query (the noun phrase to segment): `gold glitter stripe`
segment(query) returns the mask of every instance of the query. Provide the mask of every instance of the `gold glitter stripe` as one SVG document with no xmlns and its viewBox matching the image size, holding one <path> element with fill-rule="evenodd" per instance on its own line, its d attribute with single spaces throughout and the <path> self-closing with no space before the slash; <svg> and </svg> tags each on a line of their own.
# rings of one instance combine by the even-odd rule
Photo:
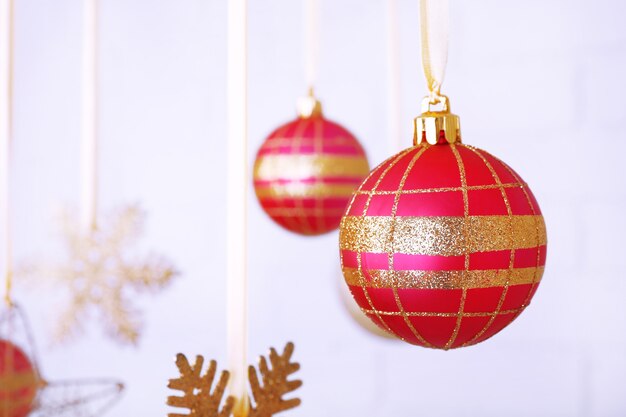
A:
<svg viewBox="0 0 626 417">
<path fill-rule="evenodd" d="M 36 377 L 32 371 L 25 372 L 17 372 L 9 374 L 10 375 L 0 377 L 0 386 L 3 390 L 10 391 L 20 390 L 26 388 L 35 387 L 36 381 Z"/>
<path fill-rule="evenodd" d="M 303 216 L 319 216 L 323 217 L 328 216 L 341 216 L 344 212 L 345 209 L 342 208 L 326 209 L 319 207 L 304 207 L 300 208 L 296 207 L 277 207 L 275 208 L 271 208 L 263 209 L 271 216 L 281 216 L 286 217 L 290 216 L 294 217 Z"/>
<path fill-rule="evenodd" d="M 419 217 L 395 217 L 393 249 L 387 240 L 379 238 L 391 232 L 393 217 L 389 216 L 345 216 L 342 220 L 342 232 L 340 236 L 340 249 L 364 253 L 391 253 L 454 256 L 465 255 L 469 253 L 528 248 L 544 245 L 546 241 L 545 224 L 542 216 L 521 215 L 519 216 L 473 216 L 463 217 L 441 216 Z M 541 225 L 539 234 L 537 234 L 537 224 Z M 467 221 L 467 231 L 464 230 Z"/>
<path fill-rule="evenodd" d="M 402 195 L 411 194 L 434 193 L 447 192 L 456 192 L 461 191 L 463 192 L 475 190 L 505 189 L 510 188 L 522 188 L 526 187 L 526 183 L 519 182 L 517 183 L 496 184 L 482 185 L 468 185 L 456 187 L 446 187 L 399 190 L 401 191 L 378 190 L 359 190 L 354 194 L 365 195 L 394 195 L 398 194 Z"/>
<path fill-rule="evenodd" d="M 367 287 L 378 288 L 394 288 L 392 287 L 419 289 L 462 289 L 485 288 L 508 285 L 534 284 L 537 275 L 539 281 L 545 267 L 537 267 L 509 269 L 483 270 L 430 271 L 418 270 L 397 271 L 383 270 L 367 270 L 371 278 L 367 283 Z M 355 268 L 344 267 L 343 272 L 347 285 L 361 286 L 359 271 Z"/>
<path fill-rule="evenodd" d="M 282 154 L 280 155 L 268 155 L 259 157 L 255 163 L 254 172 L 254 179 L 257 180 L 269 181 L 284 178 L 288 178 L 294 180 L 311 178 L 312 177 L 365 177 L 369 172 L 369 166 L 366 159 L 362 157 L 346 156 L 316 155 L 290 155 Z"/>
<path fill-rule="evenodd" d="M 350 197 L 357 186 L 355 185 L 342 185 L 318 183 L 314 184 L 290 183 L 288 184 L 272 184 L 268 186 L 256 186 L 255 190 L 257 197 L 261 199 L 266 198 L 303 197 Z"/>
<path fill-rule="evenodd" d="M 403 316 L 405 315 L 411 317 L 456 317 L 460 314 L 456 312 L 409 312 L 383 311 L 377 310 L 377 313 L 381 316 Z M 461 315 L 463 318 L 468 317 L 494 317 L 498 315 L 515 314 L 522 311 L 527 307 L 524 305 L 517 309 L 503 310 L 496 313 L 494 312 L 462 312 Z M 361 308 L 361 311 L 366 314 L 373 314 L 373 310 Z"/>
<path fill-rule="evenodd" d="M 288 138 L 280 137 L 284 135 L 284 131 L 279 132 L 273 137 L 269 138 L 263 145 L 263 149 L 288 148 L 293 148 L 294 142 L 298 142 L 300 147 L 306 146 L 308 147 L 312 146 L 317 147 L 317 143 L 321 138 L 321 134 L 314 137 L 291 136 Z M 348 145 L 356 148 L 354 139 L 348 137 L 340 136 L 338 137 L 333 137 L 331 141 L 328 137 L 325 141 L 325 146 L 344 146 Z M 291 126 L 285 125 L 286 129 Z"/>
<path fill-rule="evenodd" d="M 32 399 L 30 395 L 25 397 L 21 397 L 17 400 L 13 399 L 8 400 L 0 399 L 0 408 L 1 416 L 7 416 L 22 415 L 24 409 L 28 407 L 32 404 Z M 21 413 L 16 413 L 21 410 Z"/>
</svg>

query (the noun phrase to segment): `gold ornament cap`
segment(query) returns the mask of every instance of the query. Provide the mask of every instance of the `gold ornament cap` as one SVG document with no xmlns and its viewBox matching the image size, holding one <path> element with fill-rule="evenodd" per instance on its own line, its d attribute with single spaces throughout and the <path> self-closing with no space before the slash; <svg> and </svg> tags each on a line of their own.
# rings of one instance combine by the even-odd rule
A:
<svg viewBox="0 0 626 417">
<path fill-rule="evenodd" d="M 297 101 L 296 107 L 298 116 L 305 119 L 322 115 L 322 109 L 321 104 L 315 97 L 313 93 L 313 89 L 310 88 L 307 96 L 299 98 Z"/>
<path fill-rule="evenodd" d="M 430 96 L 425 97 L 422 102 L 422 114 L 414 119 L 414 145 L 418 145 L 425 141 L 432 145 L 461 142 L 460 119 L 457 115 L 450 113 L 450 106 L 448 96 L 438 95 L 434 97 Z M 432 110 L 431 106 L 442 104 L 442 110 Z"/>
</svg>

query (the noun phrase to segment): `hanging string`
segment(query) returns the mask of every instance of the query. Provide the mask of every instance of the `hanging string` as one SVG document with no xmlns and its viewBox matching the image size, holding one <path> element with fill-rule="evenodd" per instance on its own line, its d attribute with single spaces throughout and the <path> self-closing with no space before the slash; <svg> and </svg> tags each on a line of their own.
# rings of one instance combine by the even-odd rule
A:
<svg viewBox="0 0 626 417">
<path fill-rule="evenodd" d="M 247 346 L 248 342 L 247 321 L 247 196 L 250 179 L 248 173 L 247 122 L 247 0 L 229 0 L 228 4 L 227 93 L 228 150 L 227 187 L 227 224 L 228 338 L 229 369 L 231 373 L 230 383 L 230 394 L 237 398 L 237 404 L 234 411 L 236 417 L 248 416 L 249 402 L 247 391 Z"/>
<path fill-rule="evenodd" d="M 401 137 L 400 127 L 401 123 L 400 104 L 401 97 L 400 92 L 400 74 L 399 41 L 397 0 L 387 0 L 387 89 L 388 93 L 387 98 L 388 103 L 387 107 L 388 111 L 388 135 L 391 154 L 401 151 L 404 142 Z"/>
<path fill-rule="evenodd" d="M 305 33 L 304 35 L 305 39 L 304 57 L 305 65 L 305 79 L 307 88 L 310 95 L 312 95 L 314 87 L 317 81 L 319 60 L 319 41 L 320 37 L 319 26 L 319 4 L 318 0 L 305 0 L 305 5 L 304 9 Z"/>
<path fill-rule="evenodd" d="M 97 191 L 98 187 L 97 174 L 98 133 L 98 90 L 97 85 L 98 79 L 97 62 L 98 0 L 83 0 L 83 32 L 82 55 L 82 127 L 81 150 L 81 225 L 87 233 L 97 227 Z"/>
<path fill-rule="evenodd" d="M 423 68 L 427 83 L 431 103 L 436 104 L 440 102 L 441 95 L 440 91 L 444 78 L 446 68 L 448 53 L 449 11 L 449 4 L 448 0 L 420 0 L 421 51 Z"/>
<path fill-rule="evenodd" d="M 4 294 L 4 299 L 8 305 L 12 305 L 11 295 L 13 270 L 12 265 L 11 231 L 10 218 L 10 176 L 11 162 L 12 116 L 13 63 L 14 9 L 13 0 L 0 0 L 0 137 L 0 211 L 2 256 L 0 260 L 2 264 L 0 272 L 5 283 Z"/>
</svg>

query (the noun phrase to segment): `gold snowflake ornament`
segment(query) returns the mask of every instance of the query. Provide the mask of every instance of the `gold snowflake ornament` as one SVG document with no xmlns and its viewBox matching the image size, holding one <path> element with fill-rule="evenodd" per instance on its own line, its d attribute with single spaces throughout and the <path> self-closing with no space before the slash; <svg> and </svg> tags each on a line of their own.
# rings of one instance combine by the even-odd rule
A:
<svg viewBox="0 0 626 417">
<path fill-rule="evenodd" d="M 271 347 L 269 357 L 271 368 L 265 357 L 261 356 L 259 363 L 259 370 L 261 375 L 262 383 L 259 380 L 256 369 L 252 366 L 249 367 L 249 377 L 254 403 L 250 410 L 249 417 L 270 417 L 279 412 L 294 408 L 300 405 L 301 401 L 298 397 L 286 400 L 282 397 L 298 388 L 302 385 L 302 380 L 288 380 L 289 376 L 300 369 L 299 363 L 292 363 L 291 359 L 294 349 L 293 343 L 288 343 L 285 348 L 282 355 L 279 355 L 274 348 Z"/>
<path fill-rule="evenodd" d="M 135 293 L 158 291 L 168 284 L 177 273 L 171 264 L 160 256 L 152 254 L 140 257 L 131 254 L 132 245 L 135 245 L 143 229 L 145 214 L 138 206 L 132 205 L 117 210 L 96 227 L 86 230 L 82 227 L 75 217 L 66 212 L 62 217 L 61 225 L 67 252 L 67 261 L 46 273 L 68 290 L 69 296 L 66 309 L 61 315 L 57 331 L 58 339 L 63 340 L 81 331 L 85 320 L 90 316 L 96 315 L 105 326 L 107 334 L 123 343 L 137 344 L 142 322 L 140 313 L 133 305 L 131 296 Z"/>
<path fill-rule="evenodd" d="M 190 364 L 184 354 L 177 354 L 176 363 L 181 375 L 178 379 L 171 379 L 167 387 L 174 390 L 182 391 L 183 396 L 168 396 L 168 405 L 179 408 L 185 408 L 189 410 L 189 414 L 169 413 L 168 417 L 181 417 L 185 416 L 198 417 L 229 417 L 232 411 L 236 400 L 231 396 L 227 398 L 222 406 L 223 398 L 229 378 L 229 371 L 222 372 L 214 390 L 211 392 L 217 369 L 217 364 L 215 360 L 210 361 L 210 366 L 202 376 L 202 368 L 205 359 L 201 356 L 197 356 L 194 365 Z"/>
<path fill-rule="evenodd" d="M 183 396 L 169 396 L 167 404 L 173 407 L 186 409 L 186 414 L 170 413 L 167 417 L 181 417 L 185 416 L 200 417 L 228 417 L 232 415 L 235 403 L 235 398 L 231 396 L 223 399 L 229 377 L 229 371 L 222 371 L 218 382 L 211 392 L 217 369 L 216 361 L 212 360 L 206 373 L 202 376 L 202 367 L 204 360 L 202 356 L 197 356 L 193 367 L 184 355 L 178 353 L 176 361 L 180 374 L 179 378 L 171 379 L 168 385 L 170 389 L 181 391 Z M 299 398 L 284 399 L 283 397 L 303 385 L 301 380 L 289 380 L 290 376 L 300 369 L 300 364 L 290 361 L 295 347 L 291 342 L 286 345 L 283 353 L 279 355 L 275 349 L 271 348 L 269 356 L 269 364 L 265 357 L 260 358 L 259 364 L 260 380 L 256 368 L 249 366 L 249 378 L 253 401 L 248 412 L 245 417 L 270 417 L 280 412 L 297 407 L 301 402 Z"/>
</svg>

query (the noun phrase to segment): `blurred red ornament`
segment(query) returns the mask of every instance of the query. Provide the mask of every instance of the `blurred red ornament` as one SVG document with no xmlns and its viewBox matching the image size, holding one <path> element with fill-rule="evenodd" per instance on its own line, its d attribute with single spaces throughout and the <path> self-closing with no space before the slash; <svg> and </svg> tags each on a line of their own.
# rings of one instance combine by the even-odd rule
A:
<svg viewBox="0 0 626 417">
<path fill-rule="evenodd" d="M 38 366 L 38 361 L 35 354 L 34 339 L 24 310 L 9 299 L 5 306 L 0 305 L 0 417 L 51 416 L 70 416 L 93 417 L 99 416 L 118 400 L 123 389 L 123 383 L 105 378 L 73 380 L 49 381 L 42 378 Z"/>
<path fill-rule="evenodd" d="M 276 223 L 290 231 L 305 235 L 319 235 L 336 229 L 353 192 L 370 171 L 364 150 L 354 136 L 342 126 L 327 119 L 322 115 L 319 103 L 311 96 L 300 103 L 298 118 L 276 129 L 266 140 L 258 151 L 254 167 L 254 185 L 256 194 L 263 209 Z"/>
<path fill-rule="evenodd" d="M 416 119 L 415 146 L 399 153 L 376 167 L 355 193 L 341 223 L 340 240 L 342 267 L 345 279 L 356 301 L 369 318 L 382 328 L 410 343 L 431 348 L 450 349 L 476 344 L 496 334 L 516 318 L 530 302 L 542 277 L 546 256 L 546 230 L 539 206 L 527 184 L 507 165 L 485 151 L 461 144 L 458 118 L 447 111 L 447 102 L 444 112 L 426 112 Z"/>
<path fill-rule="evenodd" d="M 0 417 L 25 417 L 31 412 L 38 387 L 38 381 L 37 374 L 33 365 L 25 353 L 17 346 L 7 340 L 0 339 Z"/>
</svg>

